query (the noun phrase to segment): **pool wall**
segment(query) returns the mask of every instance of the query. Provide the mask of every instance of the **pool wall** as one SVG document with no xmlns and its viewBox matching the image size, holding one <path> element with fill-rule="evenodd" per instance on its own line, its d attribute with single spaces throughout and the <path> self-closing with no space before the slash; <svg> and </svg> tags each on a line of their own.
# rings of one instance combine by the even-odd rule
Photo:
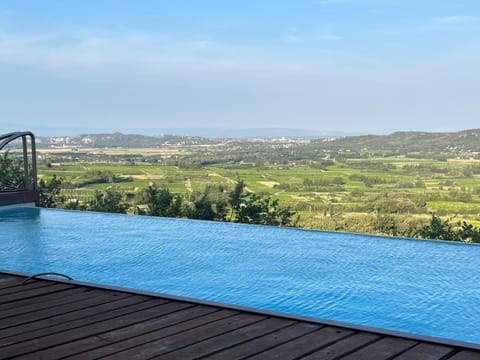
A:
<svg viewBox="0 0 480 360">
<path fill-rule="evenodd" d="M 305 321 L 318 324 L 362 331 L 397 337 L 419 341 L 441 344 L 449 346 L 460 347 L 476 350 L 480 350 L 480 344 L 422 335 L 362 325 L 339 321 L 301 315 L 295 315 L 278 311 L 267 310 L 251 307 L 194 298 L 163 293 L 139 290 L 126 287 L 122 287 L 72 280 L 64 280 L 56 277 L 46 276 L 39 276 L 38 279 L 46 279 L 60 283 L 123 292 L 140 295 L 143 295 L 171 300 L 187 302 L 201 305 L 221 307 L 228 309 L 257 314 L 284 318 L 292 320 Z M 36 275 L 8 270 L 0 269 L 0 273 L 29 278 Z"/>
</svg>

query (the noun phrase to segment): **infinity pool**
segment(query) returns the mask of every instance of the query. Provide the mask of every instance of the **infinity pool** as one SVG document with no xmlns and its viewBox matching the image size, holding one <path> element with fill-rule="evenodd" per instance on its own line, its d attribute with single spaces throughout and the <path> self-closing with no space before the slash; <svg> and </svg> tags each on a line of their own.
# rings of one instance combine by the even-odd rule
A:
<svg viewBox="0 0 480 360">
<path fill-rule="evenodd" d="M 76 280 L 120 286 L 267 309 L 469 342 L 480 343 L 480 246 L 439 241 L 429 241 L 227 223 L 33 208 L 0 209 L 0 269 L 33 273 L 50 271 L 68 274 Z"/>
</svg>

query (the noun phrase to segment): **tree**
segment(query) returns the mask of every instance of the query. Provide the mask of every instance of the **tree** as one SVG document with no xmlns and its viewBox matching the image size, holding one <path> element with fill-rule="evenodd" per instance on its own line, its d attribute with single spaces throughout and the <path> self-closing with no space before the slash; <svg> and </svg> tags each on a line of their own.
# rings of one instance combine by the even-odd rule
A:
<svg viewBox="0 0 480 360">
<path fill-rule="evenodd" d="M 380 233 L 394 236 L 398 236 L 398 227 L 396 219 L 394 215 L 388 214 L 380 214 L 379 212 L 373 220 L 373 225 L 374 231 Z"/>
<path fill-rule="evenodd" d="M 52 175 L 54 176 L 49 180 L 40 179 L 39 184 L 39 206 L 42 207 L 51 208 L 62 207 L 65 202 L 65 196 L 62 195 L 61 191 L 62 187 L 63 179 L 58 179 L 56 175 Z"/>
<path fill-rule="evenodd" d="M 475 227 L 471 224 L 469 224 L 464 221 L 461 225 L 461 229 L 459 231 L 461 240 L 467 242 L 471 242 L 480 243 L 480 229 Z"/>
<path fill-rule="evenodd" d="M 203 193 L 198 199 L 193 201 L 193 208 L 188 211 L 188 217 L 190 218 L 204 220 L 216 220 L 217 215 L 207 194 Z"/>
<path fill-rule="evenodd" d="M 418 235 L 423 238 L 429 239 L 452 240 L 461 240 L 458 233 L 454 230 L 452 226 L 448 220 L 443 221 L 440 217 L 433 213 L 429 223 L 424 225 L 418 232 Z"/>
<path fill-rule="evenodd" d="M 5 151 L 4 155 L 0 157 L 0 191 L 15 191 L 20 190 L 25 188 L 24 172 L 19 163 L 13 159 L 9 158 L 8 151 Z"/>
<path fill-rule="evenodd" d="M 207 185 L 203 192 L 194 192 L 191 196 L 192 205 L 186 215 L 190 218 L 206 220 L 225 221 L 227 220 L 229 194 L 227 193 L 222 185 L 214 186 L 216 185 Z"/>
<path fill-rule="evenodd" d="M 182 217 L 184 212 L 183 207 L 183 197 L 179 194 L 172 194 L 168 188 L 159 188 L 155 183 L 151 183 L 144 191 L 140 204 L 144 204 L 147 205 L 147 211 L 142 213 L 153 216 L 174 217 Z M 137 213 L 142 214 L 141 210 Z"/>
<path fill-rule="evenodd" d="M 87 209 L 93 211 L 107 212 L 116 213 L 126 213 L 127 207 L 123 201 L 123 197 L 122 193 L 114 188 L 110 187 L 102 191 L 96 190 L 93 199 L 87 202 Z"/>
<path fill-rule="evenodd" d="M 231 218 L 233 218 L 233 216 L 234 212 L 238 213 L 244 197 L 245 197 L 244 192 L 246 185 L 244 181 L 243 180 L 239 180 L 232 191 L 230 192 L 229 197 L 229 201 L 231 208 Z"/>
<path fill-rule="evenodd" d="M 269 196 L 264 197 L 256 194 L 250 194 L 241 205 L 240 205 L 236 215 L 236 222 L 244 223 L 268 225 L 279 226 L 293 226 L 292 217 L 296 212 L 291 211 L 289 207 L 285 208 L 281 208 L 277 199 L 272 200 Z"/>
</svg>

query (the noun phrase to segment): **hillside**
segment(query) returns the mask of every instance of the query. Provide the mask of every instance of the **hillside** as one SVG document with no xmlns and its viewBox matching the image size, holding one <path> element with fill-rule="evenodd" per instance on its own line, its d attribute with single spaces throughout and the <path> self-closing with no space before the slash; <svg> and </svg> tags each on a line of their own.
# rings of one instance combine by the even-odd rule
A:
<svg viewBox="0 0 480 360">
<path fill-rule="evenodd" d="M 396 132 L 389 135 L 371 135 L 324 139 L 318 139 L 312 142 L 313 146 L 326 150 L 338 151 L 340 150 L 357 151 L 357 152 L 366 150 L 375 151 L 385 151 L 398 153 L 419 152 L 452 154 L 453 153 L 459 156 L 464 156 L 469 154 L 477 156 L 480 151 L 480 129 L 473 129 L 457 132 Z"/>
<path fill-rule="evenodd" d="M 189 136 L 166 135 L 150 136 L 131 134 L 114 133 L 112 134 L 85 134 L 77 136 L 47 137 L 38 137 L 38 147 L 42 148 L 51 147 L 81 147 L 102 148 L 106 147 L 143 148 L 150 148 L 170 146 L 186 146 L 214 144 L 220 141 L 206 138 Z"/>
<path fill-rule="evenodd" d="M 296 150 L 303 151 L 307 154 L 314 150 L 337 152 L 350 152 L 361 153 L 366 151 L 383 153 L 395 155 L 414 155 L 419 153 L 466 157 L 477 157 L 480 153 L 480 129 L 473 129 L 457 132 L 397 132 L 387 135 L 370 135 L 309 139 L 296 138 L 280 140 L 272 138 L 228 139 L 214 139 L 202 137 L 169 135 L 148 136 L 116 133 L 110 134 L 88 134 L 76 136 L 52 137 L 38 137 L 38 148 L 63 147 L 113 148 L 117 147 L 128 148 L 183 147 L 206 145 L 222 145 L 223 151 L 228 151 L 229 146 L 240 146 L 248 142 L 250 148 L 256 144 L 263 146 L 270 144 L 286 142 L 290 148 L 294 143 L 301 147 Z"/>
</svg>

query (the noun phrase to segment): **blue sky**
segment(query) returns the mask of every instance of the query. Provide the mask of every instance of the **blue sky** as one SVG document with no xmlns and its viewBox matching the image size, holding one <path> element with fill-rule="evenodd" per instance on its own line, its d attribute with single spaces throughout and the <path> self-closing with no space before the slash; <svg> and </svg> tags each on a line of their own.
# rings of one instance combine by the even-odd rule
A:
<svg viewBox="0 0 480 360">
<path fill-rule="evenodd" d="M 139 128 L 237 128 L 270 127 L 372 133 L 386 133 L 398 130 L 449 131 L 480 127 L 480 2 L 475 0 L 193 0 L 0 0 L 0 128 L 73 127 L 116 130 Z"/>
</svg>

